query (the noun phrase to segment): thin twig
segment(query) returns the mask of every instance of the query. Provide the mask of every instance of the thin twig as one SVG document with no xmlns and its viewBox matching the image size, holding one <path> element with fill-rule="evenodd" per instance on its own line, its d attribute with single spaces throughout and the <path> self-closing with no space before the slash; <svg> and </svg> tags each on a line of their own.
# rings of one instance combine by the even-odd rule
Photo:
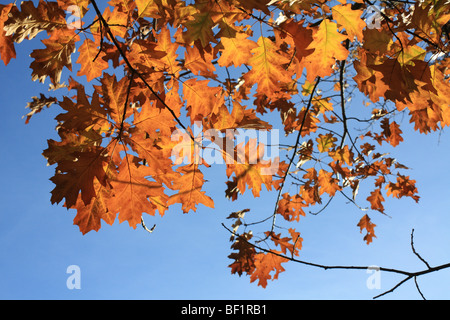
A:
<svg viewBox="0 0 450 320">
<path fill-rule="evenodd" d="M 114 44 L 125 63 L 130 70 L 135 72 L 139 78 L 143 81 L 144 84 L 151 92 L 162 104 L 171 114 L 176 122 L 187 132 L 192 140 L 195 141 L 194 137 L 190 133 L 175 113 L 159 95 L 148 83 L 144 77 L 133 67 L 128 59 L 117 41 L 111 31 L 108 24 L 102 15 L 97 5 L 95 0 L 92 0 L 91 2 L 101 22 L 105 28 L 107 33 Z"/>
<path fill-rule="evenodd" d="M 422 293 L 420 289 L 417 281 L 417 277 L 414 277 L 414 281 L 417 289 L 423 300 L 427 300 L 426 299 Z"/>
<path fill-rule="evenodd" d="M 414 245 L 413 237 L 414 233 L 414 229 L 412 229 L 411 236 L 411 247 L 413 252 L 429 269 L 431 269 L 431 267 L 426 260 L 423 259 L 416 251 Z"/>
<path fill-rule="evenodd" d="M 276 217 L 276 213 L 278 206 L 279 201 L 288 175 L 291 167 L 295 158 L 297 154 L 301 136 L 306 119 L 308 112 L 312 105 L 312 102 L 315 91 L 321 79 L 322 78 L 318 77 L 311 92 L 308 103 L 298 133 L 295 144 L 294 151 L 291 157 L 287 168 L 281 181 L 278 193 L 272 218 L 273 218 L 271 231 L 268 235 L 272 234 L 275 224 Z"/>
</svg>

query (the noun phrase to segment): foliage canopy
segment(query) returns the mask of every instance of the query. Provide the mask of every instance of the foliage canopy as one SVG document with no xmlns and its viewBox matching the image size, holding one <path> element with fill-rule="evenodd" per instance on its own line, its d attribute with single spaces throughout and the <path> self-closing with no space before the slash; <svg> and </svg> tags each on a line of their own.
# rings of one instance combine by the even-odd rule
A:
<svg viewBox="0 0 450 320">
<path fill-rule="evenodd" d="M 387 197 L 420 200 L 415 182 L 405 171 L 409 169 L 385 152 L 405 139 L 397 115 L 408 116 L 416 131 L 427 134 L 450 125 L 450 100 L 448 42 L 450 2 L 441 0 L 405 1 L 340 0 L 336 1 L 299 0 L 211 0 L 189 1 L 161 0 L 111 0 L 100 8 L 96 1 L 82 0 L 40 1 L 0 5 L 0 57 L 6 66 L 16 56 L 15 45 L 39 36 L 44 47 L 31 51 L 31 79 L 45 83 L 48 78 L 51 91 L 62 92 L 63 98 L 41 94 L 30 102 L 26 122 L 45 108 L 56 104 L 64 110 L 56 117 L 59 141 L 50 140 L 43 154 L 55 169 L 51 201 L 76 210 L 74 222 L 83 234 L 101 229 L 101 223 L 126 222 L 134 228 L 143 222 L 143 213 L 163 215 L 173 205 L 180 204 L 184 213 L 195 211 L 200 204 L 214 209 L 214 200 L 202 190 L 205 180 L 202 169 L 214 165 L 206 156 L 213 157 L 216 162 L 223 161 L 227 180 L 224 186 L 225 196 L 235 202 L 246 192 L 257 198 L 263 189 L 277 194 L 273 209 L 256 215 L 248 208 L 230 214 L 232 233 L 231 272 L 241 275 L 245 273 L 264 287 L 284 270 L 282 264 L 299 255 L 302 245 L 301 234 L 292 227 L 277 229 L 280 220 L 287 224 L 299 221 L 307 209 L 320 205 L 325 208 L 330 200 L 340 193 L 360 208 L 368 207 L 355 224 L 368 245 L 375 239 L 375 225 L 370 218 L 374 211 L 386 214 L 383 204 Z M 252 138 L 237 144 L 236 132 L 281 130 L 284 141 L 274 141 L 283 155 L 267 158 L 268 142 Z M 362 183 L 370 190 L 366 196 L 357 195 Z M 265 252 L 253 244 L 263 242 L 270 244 Z M 364 96 L 364 102 L 352 102 L 354 96 Z M 351 115 L 347 106 L 357 103 Z M 71 72 L 76 63 L 78 72 Z M 243 224 L 246 230 L 237 233 Z"/>
</svg>

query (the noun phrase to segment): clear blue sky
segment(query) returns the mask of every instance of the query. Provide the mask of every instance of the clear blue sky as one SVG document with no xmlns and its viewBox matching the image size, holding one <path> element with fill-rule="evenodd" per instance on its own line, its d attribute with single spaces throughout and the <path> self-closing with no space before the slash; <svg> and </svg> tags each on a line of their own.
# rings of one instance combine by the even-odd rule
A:
<svg viewBox="0 0 450 320">
<path fill-rule="evenodd" d="M 232 275 L 228 267 L 230 250 L 229 233 L 220 225 L 232 211 L 250 207 L 253 215 L 273 207 L 273 195 L 263 193 L 261 198 L 235 203 L 224 198 L 225 180 L 224 167 L 212 167 L 205 189 L 215 200 L 215 210 L 200 206 L 197 212 L 185 215 L 175 206 L 163 218 L 146 216 L 147 225 L 158 224 L 152 235 L 139 228 L 135 230 L 125 224 L 104 225 L 99 232 L 91 232 L 83 236 L 72 222 L 75 213 L 60 206 L 50 205 L 50 195 L 53 185 L 49 180 L 55 168 L 46 166 L 46 159 L 40 154 L 47 146 L 47 139 L 57 139 L 54 117 L 60 109 L 56 106 L 33 117 L 29 125 L 24 124 L 25 107 L 32 97 L 46 91 L 46 85 L 32 82 L 28 44 L 17 46 L 18 56 L 8 67 L 0 64 L 0 101 L 2 113 L 2 123 L 0 130 L 2 181 L 0 188 L 0 299 L 369 299 L 395 285 L 403 276 L 381 273 L 381 289 L 369 290 L 365 284 L 369 275 L 365 271 L 337 270 L 324 270 L 293 263 L 284 264 L 286 271 L 264 289 L 249 281 L 249 277 Z M 421 198 L 419 205 L 409 199 L 388 201 L 385 206 L 390 218 L 374 212 L 369 214 L 376 225 L 377 238 L 368 247 L 363 241 L 356 224 L 363 213 L 340 197 L 334 200 L 326 211 L 317 216 L 307 215 L 295 226 L 304 239 L 300 259 L 330 265 L 373 265 L 415 271 L 424 269 L 424 264 L 411 252 L 410 241 L 411 228 L 415 229 L 415 248 L 432 266 L 450 262 L 450 185 L 449 157 L 450 141 L 449 133 L 423 135 L 410 131 L 405 133 L 405 142 L 395 149 L 395 157 L 412 168 L 410 175 L 416 179 Z M 418 279 L 423 294 L 429 299 L 450 299 L 450 270 L 443 270 Z M 388 295 L 384 299 L 420 299 L 413 280 Z M 81 289 L 69 290 L 65 284 L 69 275 L 65 272 L 69 265 L 79 265 L 81 272 Z M 33 41 L 32 46 L 40 47 L 39 41 Z M 217 175 L 222 175 L 223 180 L 214 180 Z"/>
</svg>

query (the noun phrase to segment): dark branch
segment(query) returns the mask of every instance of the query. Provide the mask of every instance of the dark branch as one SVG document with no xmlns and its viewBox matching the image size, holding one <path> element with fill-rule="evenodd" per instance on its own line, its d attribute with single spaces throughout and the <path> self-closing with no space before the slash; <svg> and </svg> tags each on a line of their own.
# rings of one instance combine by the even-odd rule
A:
<svg viewBox="0 0 450 320">
<path fill-rule="evenodd" d="M 244 241 L 256 249 L 266 253 L 269 253 L 297 263 L 322 269 L 327 270 L 335 269 L 348 270 L 366 270 L 370 268 L 370 266 L 355 266 L 333 265 L 326 265 L 309 262 L 302 260 L 297 259 L 292 256 L 288 256 L 259 246 L 249 241 L 244 237 L 233 231 L 228 228 L 222 223 L 222 226 L 234 236 L 234 237 Z M 393 268 L 381 267 L 380 266 L 379 271 L 398 274 L 405 275 L 406 277 L 389 290 L 382 293 L 374 297 L 373 299 L 376 299 L 394 291 L 409 280 L 413 278 L 416 280 L 417 277 L 434 272 L 438 271 L 443 269 L 450 268 L 450 262 L 436 267 L 426 269 L 421 271 L 415 272 L 410 272 L 403 270 Z M 416 282 L 416 286 L 423 299 L 424 297 Z"/>
<path fill-rule="evenodd" d="M 101 22 L 101 23 L 105 28 L 107 33 L 123 59 L 128 68 L 133 72 L 142 80 L 145 85 L 157 99 L 157 100 L 161 102 L 164 107 L 170 112 L 176 122 L 187 132 L 188 132 L 192 140 L 196 141 L 195 140 L 181 121 L 175 113 L 159 95 L 148 83 L 144 77 L 133 67 L 128 59 L 117 41 L 111 31 L 108 24 L 102 15 L 97 5 L 95 0 L 90 1 L 94 7 L 95 11 Z"/>
</svg>

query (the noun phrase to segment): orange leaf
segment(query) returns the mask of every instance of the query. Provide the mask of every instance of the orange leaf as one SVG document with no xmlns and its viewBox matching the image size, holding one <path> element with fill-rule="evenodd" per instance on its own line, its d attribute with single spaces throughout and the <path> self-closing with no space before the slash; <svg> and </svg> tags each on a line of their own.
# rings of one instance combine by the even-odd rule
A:
<svg viewBox="0 0 450 320">
<path fill-rule="evenodd" d="M 324 134 L 326 135 L 319 134 L 319 136 L 316 140 L 318 143 L 317 147 L 318 147 L 319 152 L 327 152 L 329 149 L 334 147 L 335 146 L 334 142 L 338 141 L 337 140 L 331 133 Z"/>
<path fill-rule="evenodd" d="M 419 201 L 419 196 L 416 195 L 418 191 L 415 185 L 416 180 L 410 180 L 409 176 L 405 176 L 398 174 L 397 180 L 396 184 L 391 182 L 386 186 L 387 194 L 388 195 L 396 198 L 400 198 L 405 196 L 410 197 L 417 202 Z"/>
<path fill-rule="evenodd" d="M 362 14 L 361 10 L 351 10 L 352 4 L 346 4 L 342 5 L 333 6 L 332 11 L 333 17 L 341 27 L 345 29 L 349 37 L 349 40 L 352 41 L 356 37 L 359 41 L 363 41 L 363 30 L 366 26 L 366 23 L 360 18 Z"/>
<path fill-rule="evenodd" d="M 296 232 L 294 229 L 290 228 L 289 231 L 291 237 L 281 237 L 281 234 L 275 234 L 272 232 L 265 232 L 266 236 L 270 236 L 270 239 L 276 244 L 274 245 L 280 246 L 281 250 L 281 251 L 285 256 L 288 250 L 289 251 L 291 256 L 296 256 L 300 255 L 298 251 L 302 248 L 302 243 L 303 239 L 300 237 L 300 233 Z"/>
<path fill-rule="evenodd" d="M 348 164 L 350 167 L 353 163 L 353 159 L 354 155 L 347 145 L 342 148 L 338 147 L 329 152 L 329 154 L 334 160 L 342 162 Z"/>
<path fill-rule="evenodd" d="M 251 190 L 254 197 L 259 197 L 263 184 L 269 192 L 271 190 L 274 183 L 272 179 L 272 175 L 277 173 L 279 165 L 278 158 L 274 160 L 263 160 L 264 150 L 264 145 L 260 143 L 258 145 L 256 139 L 250 139 L 248 143 L 244 145 L 245 142 L 240 143 L 236 148 L 237 159 L 233 164 L 227 163 L 226 171 L 228 178 L 234 173 L 236 176 L 237 188 L 243 195 L 248 185 Z"/>
<path fill-rule="evenodd" d="M 142 160 L 128 154 L 122 161 L 119 167 L 117 176 L 113 179 L 111 179 L 111 183 L 114 194 L 108 201 L 107 206 L 114 214 L 119 213 L 119 222 L 128 221 L 129 225 L 134 228 L 141 222 L 141 217 L 144 212 L 154 216 L 157 210 L 162 217 L 168 206 L 168 196 L 164 194 L 164 187 L 159 183 L 146 179 L 152 173 L 149 168 L 139 163 Z"/>
<path fill-rule="evenodd" d="M 314 52 L 307 56 L 305 59 L 307 71 L 307 80 L 311 82 L 317 77 L 325 77 L 331 75 L 333 71 L 332 67 L 336 62 L 336 60 L 345 60 L 348 55 L 348 51 L 341 43 L 348 38 L 338 32 L 336 23 L 332 22 L 325 18 L 320 24 L 318 29 L 313 36 L 314 41 L 305 49 L 314 49 Z"/>
<path fill-rule="evenodd" d="M 249 39 L 247 34 L 243 33 L 237 33 L 235 38 L 222 37 L 221 42 L 224 48 L 221 51 L 221 55 L 218 61 L 219 65 L 223 67 L 228 67 L 232 66 L 238 67 L 243 64 L 248 62 L 252 55 L 251 51 L 258 46 L 255 42 Z"/>
<path fill-rule="evenodd" d="M 79 192 L 81 191 L 81 199 L 85 204 L 89 204 L 96 195 L 94 184 L 94 179 L 97 179 L 103 186 L 107 186 L 107 178 L 105 170 L 105 165 L 109 159 L 104 154 L 104 148 L 100 147 L 91 147 L 90 150 L 74 152 L 71 155 L 74 159 L 66 159 L 59 161 L 58 165 L 55 169 L 57 173 L 50 180 L 56 185 L 52 192 L 51 203 L 59 203 L 64 197 L 66 200 L 65 207 L 70 208 L 74 206 L 77 200 Z"/>
<path fill-rule="evenodd" d="M 254 256 L 254 265 L 255 269 L 250 276 L 250 283 L 258 280 L 258 284 L 264 288 L 266 288 L 268 280 L 273 280 L 278 279 L 279 274 L 286 270 L 280 265 L 289 261 L 288 259 L 279 256 L 271 253 L 259 253 Z M 271 251 L 275 253 L 280 253 L 277 251 Z M 271 274 L 272 272 L 276 272 L 272 275 Z"/>
<path fill-rule="evenodd" d="M 247 86 L 252 86 L 257 83 L 256 90 L 258 94 L 265 95 L 270 98 L 273 95 L 279 91 L 281 86 L 291 81 L 290 73 L 285 70 L 281 65 L 289 63 L 290 60 L 277 52 L 277 47 L 270 38 L 260 37 L 257 43 L 258 47 L 254 48 L 252 51 L 253 56 L 248 60 L 248 64 L 252 69 L 243 76 Z"/>
<path fill-rule="evenodd" d="M 71 71 L 72 69 L 72 63 L 71 56 L 75 51 L 75 42 L 77 41 L 78 37 L 73 30 L 66 29 L 63 31 L 54 31 L 51 38 L 42 40 L 46 47 L 45 49 L 36 49 L 29 55 L 35 60 L 31 63 L 30 68 L 33 69 L 32 76 L 33 81 L 38 80 L 43 83 L 48 75 L 54 85 L 59 84 L 60 82 L 62 71 L 64 67 Z"/>
<path fill-rule="evenodd" d="M 378 188 L 373 191 L 372 191 L 370 195 L 367 199 L 371 204 L 371 208 L 374 210 L 377 210 L 381 212 L 384 212 L 384 207 L 382 203 L 382 202 L 386 201 L 385 200 L 381 193 L 381 189 L 379 188 Z"/>
<path fill-rule="evenodd" d="M 384 118 L 381 122 L 381 126 L 383 129 L 383 133 L 386 138 L 386 139 L 392 146 L 396 147 L 403 139 L 401 135 L 402 134 L 402 130 L 401 130 L 399 125 L 394 121 L 393 122 L 389 124 L 389 120 L 388 118 Z"/>
<path fill-rule="evenodd" d="M 373 223 L 372 223 L 368 215 L 366 215 L 362 217 L 357 225 L 359 228 L 360 226 L 360 232 L 362 232 L 364 228 L 365 230 L 366 228 L 366 236 L 365 234 L 364 239 L 368 245 L 369 244 L 370 244 L 375 236 L 376 239 L 376 237 L 374 231 L 374 227 L 377 226 Z"/>
<path fill-rule="evenodd" d="M 0 57 L 7 66 L 11 59 L 16 58 L 16 54 L 13 40 L 11 36 L 6 36 L 6 32 L 4 29 L 5 23 L 8 18 L 8 15 L 13 7 L 13 3 L 6 5 L 0 5 Z"/>
<path fill-rule="evenodd" d="M 338 185 L 339 180 L 335 178 L 332 177 L 334 173 L 330 172 L 326 172 L 325 170 L 321 169 L 318 176 L 318 181 L 320 186 L 319 195 L 321 195 L 325 193 L 329 194 L 330 196 L 334 196 L 336 192 L 337 191 L 341 190 L 341 186 Z"/>
<path fill-rule="evenodd" d="M 209 80 L 197 80 L 194 78 L 185 81 L 183 85 L 183 94 L 187 104 L 188 115 L 190 116 L 192 125 L 196 121 L 201 121 L 203 118 L 219 112 L 220 107 L 224 104 L 224 91 L 222 87 L 208 87 Z"/>
<path fill-rule="evenodd" d="M 198 12 L 193 15 L 192 20 L 188 21 L 186 24 L 187 31 L 182 34 L 183 40 L 187 45 L 191 45 L 195 41 L 199 41 L 203 49 L 205 47 L 212 43 L 216 42 L 213 31 L 214 21 L 212 20 L 210 12 Z"/>
<path fill-rule="evenodd" d="M 77 61 L 81 66 L 80 70 L 78 71 L 77 75 L 80 76 L 86 75 L 88 82 L 97 77 L 101 76 L 104 70 L 108 68 L 108 62 L 102 59 L 106 55 L 103 51 L 97 56 L 101 48 L 93 41 L 87 38 L 80 47 L 78 51 L 79 51 L 79 57 Z M 93 59 L 96 58 L 96 60 Z"/>
<path fill-rule="evenodd" d="M 96 181 L 95 181 L 94 185 L 96 192 L 96 197 L 87 205 L 82 201 L 81 197 L 79 197 L 74 207 L 78 211 L 74 219 L 74 224 L 78 225 L 82 233 L 85 234 L 93 230 L 98 231 L 101 227 L 101 219 L 102 219 L 111 225 L 115 221 L 115 216 L 112 212 L 108 211 L 106 204 L 111 195 L 111 190 L 109 190 Z"/>
<path fill-rule="evenodd" d="M 288 221 L 299 221 L 300 216 L 305 216 L 305 211 L 304 213 L 303 208 L 308 206 L 298 193 L 294 196 L 290 196 L 289 193 L 284 193 L 279 201 L 277 209 L 277 213 L 281 215 Z"/>
<path fill-rule="evenodd" d="M 212 199 L 204 193 L 206 192 L 201 190 L 205 181 L 203 178 L 203 174 L 200 170 L 197 164 L 193 163 L 178 168 L 177 171 L 183 175 L 173 183 L 173 189 L 180 190 L 169 198 L 168 204 L 181 203 L 183 212 L 187 213 L 191 210 L 196 211 L 198 204 L 202 204 L 210 208 L 214 208 L 214 203 Z"/>
</svg>

